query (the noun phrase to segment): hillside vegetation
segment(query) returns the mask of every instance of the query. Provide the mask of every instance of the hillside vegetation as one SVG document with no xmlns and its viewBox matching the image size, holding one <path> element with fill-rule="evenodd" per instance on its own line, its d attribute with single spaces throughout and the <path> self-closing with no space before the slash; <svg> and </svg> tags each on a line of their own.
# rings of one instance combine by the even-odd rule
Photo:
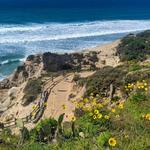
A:
<svg viewBox="0 0 150 150">
<path fill-rule="evenodd" d="M 124 61 L 137 60 L 137 61 L 141 60 L 145 60 L 150 54 L 150 30 L 144 32 L 134 35 L 136 34 L 131 34 L 125 37 L 121 40 L 121 44 L 118 46 L 117 51 L 119 55 L 121 60 Z"/>
</svg>

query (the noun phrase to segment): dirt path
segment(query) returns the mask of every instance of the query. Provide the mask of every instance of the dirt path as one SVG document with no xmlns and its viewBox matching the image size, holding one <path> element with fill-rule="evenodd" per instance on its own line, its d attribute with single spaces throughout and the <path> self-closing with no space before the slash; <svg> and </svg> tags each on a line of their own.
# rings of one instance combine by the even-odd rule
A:
<svg viewBox="0 0 150 150">
<path fill-rule="evenodd" d="M 66 114 L 65 119 L 66 122 L 68 119 L 67 115 L 68 116 L 73 115 L 74 106 L 73 105 L 71 101 L 68 101 L 69 97 L 70 94 L 72 89 L 73 89 L 74 83 L 72 82 L 73 78 L 73 74 L 63 79 L 52 89 L 47 102 L 47 106 L 43 116 L 43 118 L 53 117 L 57 119 L 58 118 L 60 114 L 64 113 Z M 55 81 L 60 79 L 63 77 L 59 77 L 55 79 Z M 67 106 L 66 107 L 66 109 L 63 109 L 63 105 Z M 46 85 L 47 86 L 51 84 L 51 82 Z"/>
</svg>

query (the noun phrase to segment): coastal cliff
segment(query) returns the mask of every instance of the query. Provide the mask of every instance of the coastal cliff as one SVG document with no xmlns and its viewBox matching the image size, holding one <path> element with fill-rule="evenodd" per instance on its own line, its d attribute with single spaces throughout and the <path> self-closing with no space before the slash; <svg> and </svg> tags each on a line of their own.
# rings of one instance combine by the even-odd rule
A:
<svg viewBox="0 0 150 150">
<path fill-rule="evenodd" d="M 55 149 L 55 144 L 60 142 L 64 144 L 67 140 L 76 150 L 80 147 L 84 148 L 82 141 L 90 142 L 92 146 L 95 141 L 94 147 L 99 148 L 108 148 L 113 145 L 121 149 L 125 149 L 124 144 L 136 149 L 139 145 L 132 144 L 134 138 L 138 141 L 137 134 L 143 139 L 139 141 L 146 144 L 144 147 L 148 148 L 149 126 L 149 104 L 150 92 L 149 88 L 150 82 L 150 31 L 146 31 L 138 34 L 130 34 L 121 39 L 110 44 L 83 51 L 79 53 L 63 54 L 57 54 L 48 52 L 38 55 L 30 55 L 23 64 L 17 68 L 13 74 L 9 77 L 0 82 L 0 120 L 2 128 L 6 129 L 9 122 L 13 123 L 12 132 L 16 134 L 19 133 L 17 125 L 21 130 L 25 130 L 29 133 L 29 137 L 27 140 L 21 131 L 23 143 L 29 142 L 33 143 L 40 142 L 46 143 L 43 145 L 48 145 Z M 70 147 L 69 145 L 63 145 L 58 148 L 62 148 Z M 112 139 L 114 143 L 110 143 Z M 74 142 L 78 142 L 77 146 Z M 142 144 L 141 149 L 142 149 L 144 144 Z M 30 138 L 34 136 L 34 139 Z M 76 140 L 78 137 L 79 141 Z"/>
<path fill-rule="evenodd" d="M 12 116 L 6 110 L 17 103 L 20 103 L 20 105 L 25 106 L 29 105 L 32 101 L 34 102 L 39 96 L 38 89 L 42 89 L 40 88 L 43 87 L 45 81 L 53 76 L 55 77 L 56 75 L 54 74 L 58 74 L 57 76 L 60 76 L 68 72 L 82 72 L 86 74 L 87 71 L 93 72 L 98 69 L 101 68 L 106 65 L 115 66 L 119 64 L 119 60 L 118 56 L 115 56 L 116 51 L 115 47 L 119 44 L 119 41 L 114 41 L 116 42 L 100 47 L 96 47 L 95 49 L 87 50 L 78 53 L 62 54 L 51 53 L 49 52 L 41 54 L 28 56 L 26 60 L 22 65 L 18 66 L 14 73 L 2 81 L 0 83 L 1 98 L 0 99 L 1 103 L 1 107 L 0 109 L 1 113 L 6 111 L 8 116 Z M 25 90 L 29 86 L 34 86 L 32 91 L 29 87 L 30 91 Z M 35 93 L 35 91 L 34 87 L 37 87 L 37 93 Z M 87 73 L 88 74 L 83 76 L 87 76 L 91 74 Z M 8 117 L 4 117 L 2 118 L 6 118 Z M 39 84 L 40 81 L 40 86 Z"/>
</svg>

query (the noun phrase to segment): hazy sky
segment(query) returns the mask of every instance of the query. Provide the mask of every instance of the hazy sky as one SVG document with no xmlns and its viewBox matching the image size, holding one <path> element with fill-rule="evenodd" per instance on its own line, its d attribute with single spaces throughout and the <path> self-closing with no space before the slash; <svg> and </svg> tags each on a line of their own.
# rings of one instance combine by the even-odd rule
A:
<svg viewBox="0 0 150 150">
<path fill-rule="evenodd" d="M 129 7 L 140 7 L 145 6 L 150 7 L 150 0 L 0 0 L 0 7 L 6 7 L 8 6 L 13 8 L 14 7 L 63 7 L 83 7 L 101 7 L 105 6 L 106 7 L 111 7 L 109 6 L 115 7 L 123 5 Z"/>
</svg>

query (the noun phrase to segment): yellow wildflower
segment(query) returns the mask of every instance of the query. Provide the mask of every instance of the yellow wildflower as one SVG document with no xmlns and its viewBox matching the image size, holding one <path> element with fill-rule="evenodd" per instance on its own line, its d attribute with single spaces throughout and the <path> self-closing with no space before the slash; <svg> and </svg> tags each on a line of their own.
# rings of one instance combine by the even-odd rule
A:
<svg viewBox="0 0 150 150">
<path fill-rule="evenodd" d="M 88 98 L 86 98 L 83 100 L 85 104 L 86 103 L 89 101 Z"/>
<path fill-rule="evenodd" d="M 81 107 L 83 107 L 84 103 L 82 102 L 80 102 L 78 106 Z"/>
<path fill-rule="evenodd" d="M 125 138 L 128 138 L 129 136 L 130 135 L 125 135 Z"/>
<path fill-rule="evenodd" d="M 96 94 L 96 97 L 99 97 L 99 94 Z"/>
<path fill-rule="evenodd" d="M 97 103 L 97 108 L 102 108 L 103 106 L 103 105 L 99 103 L 98 105 Z"/>
<path fill-rule="evenodd" d="M 143 89 L 146 91 L 148 91 L 148 88 Z"/>
<path fill-rule="evenodd" d="M 37 114 L 34 112 L 32 112 L 31 115 L 34 116 Z"/>
<path fill-rule="evenodd" d="M 95 103 L 97 102 L 97 99 L 95 98 L 93 98 L 92 102 Z"/>
<path fill-rule="evenodd" d="M 118 108 L 123 109 L 124 107 L 123 103 L 119 103 Z"/>
<path fill-rule="evenodd" d="M 86 110 L 89 111 L 93 110 L 92 109 L 91 106 L 86 106 Z"/>
<path fill-rule="evenodd" d="M 91 93 L 90 96 L 93 96 L 95 94 Z"/>
<path fill-rule="evenodd" d="M 150 121 L 150 113 L 149 113 L 145 115 L 145 118 Z"/>
<path fill-rule="evenodd" d="M 34 110 L 35 110 L 37 106 L 35 105 L 31 108 Z"/>
<path fill-rule="evenodd" d="M 73 123 L 76 119 L 76 117 L 75 116 L 71 116 L 71 121 L 73 121 Z"/>
<path fill-rule="evenodd" d="M 112 145 L 112 147 L 116 146 L 117 142 L 115 138 L 110 138 L 108 142 L 111 147 Z"/>
<path fill-rule="evenodd" d="M 94 110 L 94 113 L 97 114 L 99 113 L 99 110 Z"/>
<path fill-rule="evenodd" d="M 67 107 L 64 103 L 62 106 L 63 110 L 66 110 Z"/>
<path fill-rule="evenodd" d="M 104 118 L 108 120 L 110 117 L 107 115 L 105 115 Z"/>
<path fill-rule="evenodd" d="M 45 101 L 44 106 L 47 106 L 47 103 Z"/>
<path fill-rule="evenodd" d="M 93 119 L 95 120 L 97 118 L 96 115 L 93 115 Z"/>
<path fill-rule="evenodd" d="M 95 103 L 97 102 L 92 102 L 92 104 L 91 102 L 92 106 L 98 105 Z"/>
<path fill-rule="evenodd" d="M 120 116 L 121 115 L 116 115 L 116 118 L 119 118 Z"/>
<path fill-rule="evenodd" d="M 97 118 L 100 119 L 102 118 L 102 114 L 100 112 L 98 115 L 97 113 Z"/>
<path fill-rule="evenodd" d="M 112 107 L 111 112 L 115 113 L 116 111 L 117 110 L 113 108 Z"/>
</svg>

